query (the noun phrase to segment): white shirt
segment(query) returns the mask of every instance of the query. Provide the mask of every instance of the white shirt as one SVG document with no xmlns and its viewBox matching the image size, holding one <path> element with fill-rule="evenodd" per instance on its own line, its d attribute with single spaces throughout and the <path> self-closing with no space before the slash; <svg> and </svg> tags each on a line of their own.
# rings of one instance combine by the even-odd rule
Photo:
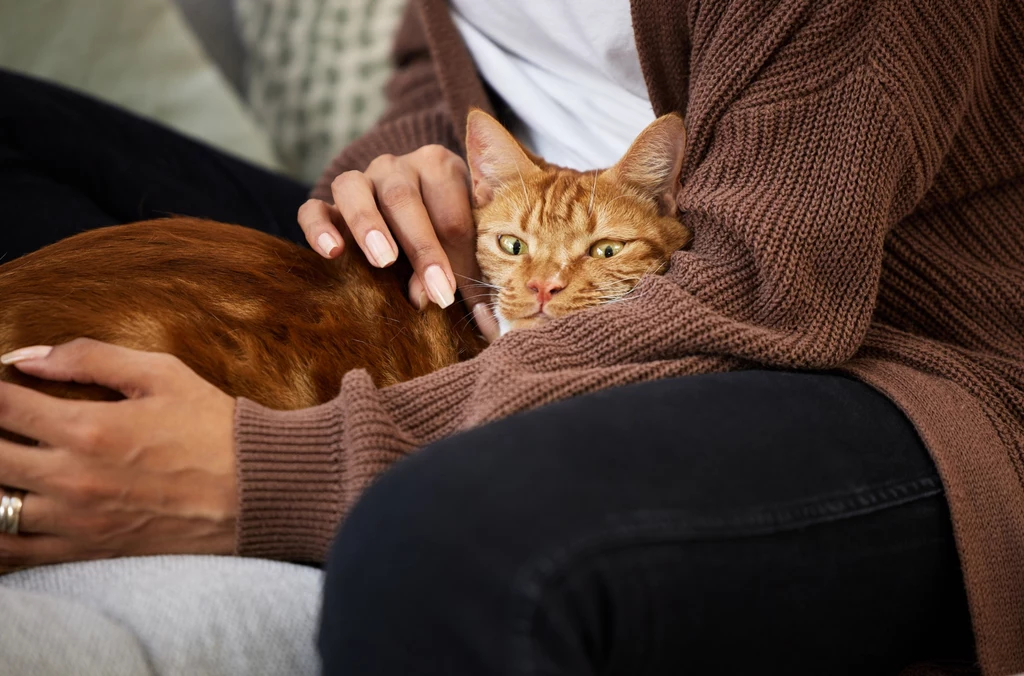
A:
<svg viewBox="0 0 1024 676">
<path fill-rule="evenodd" d="M 524 145 L 550 162 L 580 170 L 607 167 L 618 160 L 641 130 L 655 118 L 641 70 L 631 20 L 629 0 L 450 0 L 452 17 L 482 76 L 509 106 L 518 118 L 519 126 L 511 130 Z"/>
</svg>

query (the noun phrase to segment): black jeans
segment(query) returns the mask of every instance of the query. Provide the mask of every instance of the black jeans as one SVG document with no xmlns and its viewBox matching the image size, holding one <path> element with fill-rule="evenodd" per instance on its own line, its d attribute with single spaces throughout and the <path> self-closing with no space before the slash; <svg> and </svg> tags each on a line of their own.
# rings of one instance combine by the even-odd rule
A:
<svg viewBox="0 0 1024 676">
<path fill-rule="evenodd" d="M 76 233 L 90 228 L 174 215 L 202 217 L 249 226 L 299 242 L 305 241 L 296 219 L 297 210 L 307 196 L 308 187 L 263 170 L 124 111 L 64 89 L 0 70 L 0 262 L 9 260 Z"/>
<path fill-rule="evenodd" d="M 893 404 L 864 385 L 837 375 L 749 372 L 684 378 L 620 388 L 538 409 L 436 443 L 400 463 L 374 485 L 343 525 L 328 562 L 320 643 L 327 675 L 644 674 L 888 674 L 917 659 L 971 659 L 974 647 L 948 514 L 936 471 L 911 425 Z M 83 229 L 175 213 L 232 221 L 303 241 L 294 217 L 307 189 L 110 107 L 40 83 L 0 72 L 0 253 L 12 258 Z"/>
<path fill-rule="evenodd" d="M 433 444 L 397 465 L 372 486 L 344 523 L 329 555 L 320 640 L 326 675 L 608 675 L 743 674 L 882 676 L 916 661 L 971 659 L 973 649 L 964 591 L 940 480 L 914 429 L 892 403 L 865 385 L 837 375 L 755 371 L 681 378 L 614 389 L 521 414 Z"/>
</svg>

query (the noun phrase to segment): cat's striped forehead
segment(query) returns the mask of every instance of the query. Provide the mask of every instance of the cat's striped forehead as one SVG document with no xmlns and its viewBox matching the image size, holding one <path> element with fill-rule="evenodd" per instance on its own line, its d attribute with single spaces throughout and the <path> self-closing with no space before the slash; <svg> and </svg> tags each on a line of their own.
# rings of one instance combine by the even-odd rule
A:
<svg viewBox="0 0 1024 676">
<path fill-rule="evenodd" d="M 549 232 L 560 226 L 571 227 L 574 232 L 581 235 L 593 234 L 597 225 L 597 216 L 593 208 L 596 200 L 598 187 L 597 172 L 582 174 L 567 170 L 558 170 L 545 173 L 533 181 L 527 192 L 529 197 L 527 208 L 522 210 L 519 215 L 518 224 L 526 234 L 531 234 L 542 228 Z"/>
</svg>

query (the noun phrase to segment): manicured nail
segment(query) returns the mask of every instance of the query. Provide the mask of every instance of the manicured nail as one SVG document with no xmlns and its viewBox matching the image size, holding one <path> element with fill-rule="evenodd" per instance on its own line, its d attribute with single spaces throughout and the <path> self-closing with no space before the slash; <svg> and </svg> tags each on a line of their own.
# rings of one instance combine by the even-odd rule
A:
<svg viewBox="0 0 1024 676">
<path fill-rule="evenodd" d="M 365 243 L 375 261 L 376 267 L 385 267 L 396 261 L 396 256 L 393 250 L 382 233 L 376 230 L 371 230 L 366 236 Z"/>
<path fill-rule="evenodd" d="M 416 306 L 418 310 L 422 311 L 426 309 L 429 304 L 430 300 L 428 295 L 426 291 L 421 287 L 418 295 L 415 301 Z"/>
<path fill-rule="evenodd" d="M 441 308 L 445 308 L 451 305 L 454 301 L 454 295 L 449 281 L 441 268 L 437 265 L 432 265 L 425 270 L 424 279 L 425 285 L 432 300 L 438 304 Z"/>
<path fill-rule="evenodd" d="M 7 365 L 29 360 L 43 358 L 49 355 L 53 348 L 50 346 L 31 346 L 12 351 L 0 356 L 0 363 Z"/>
<path fill-rule="evenodd" d="M 339 244 L 335 238 L 331 234 L 324 232 L 318 237 L 317 242 L 319 247 L 325 256 L 330 257 L 335 249 L 339 248 Z"/>
</svg>

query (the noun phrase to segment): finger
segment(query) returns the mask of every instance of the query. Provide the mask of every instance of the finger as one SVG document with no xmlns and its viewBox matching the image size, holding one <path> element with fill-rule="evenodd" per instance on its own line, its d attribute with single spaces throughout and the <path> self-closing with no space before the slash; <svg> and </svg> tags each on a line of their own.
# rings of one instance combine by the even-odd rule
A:
<svg viewBox="0 0 1024 676">
<path fill-rule="evenodd" d="M 490 308 L 490 305 L 486 303 L 480 303 L 473 307 L 473 314 L 476 325 L 485 339 L 490 343 L 497 339 L 501 334 L 498 322 Z"/>
<path fill-rule="evenodd" d="M 337 226 L 336 218 L 339 214 L 336 208 L 320 200 L 311 199 L 300 206 L 297 216 L 298 222 L 311 248 L 327 258 L 335 258 L 343 252 L 344 243 Z"/>
<path fill-rule="evenodd" d="M 168 355 L 142 351 L 84 338 L 79 338 L 54 348 L 45 356 L 14 361 L 13 365 L 24 373 L 49 380 L 101 385 L 118 391 L 130 398 L 151 394 L 156 388 L 167 386 L 168 365 L 175 360 Z"/>
<path fill-rule="evenodd" d="M 26 491 L 41 491 L 47 484 L 46 477 L 51 476 L 57 465 L 56 455 L 53 450 L 26 446 L 6 441 L 0 439 L 0 485 Z"/>
<path fill-rule="evenodd" d="M 61 528 L 62 522 L 67 523 L 66 519 L 62 520 L 58 515 L 61 511 L 53 498 L 34 492 L 27 492 L 22 499 L 22 507 L 20 515 L 18 533 L 22 535 L 28 534 L 33 535 L 50 534 L 48 535 L 62 534 L 66 532 L 66 528 Z"/>
<path fill-rule="evenodd" d="M 454 302 L 455 278 L 446 254 L 439 241 L 422 199 L 416 177 L 411 172 L 404 171 L 391 173 L 374 182 L 381 208 L 381 212 L 423 284 L 430 299 L 444 309 Z"/>
<path fill-rule="evenodd" d="M 368 260 L 377 267 L 385 267 L 397 260 L 398 248 L 393 237 L 377 207 L 374 185 L 366 175 L 360 172 L 352 171 L 339 175 L 332 183 L 332 192 L 335 202 L 345 223 Z"/>
<path fill-rule="evenodd" d="M 0 569 L 14 569 L 35 566 L 44 564 L 64 562 L 86 558 L 96 558 L 96 556 L 89 557 L 75 554 L 75 547 L 73 543 L 62 537 L 49 535 L 0 534 Z"/>
<path fill-rule="evenodd" d="M 144 529 L 148 537 L 162 537 L 174 534 L 175 527 L 181 527 L 171 519 L 154 518 L 148 514 L 105 509 L 100 506 L 86 510 L 57 496 L 29 492 L 24 497 L 19 526 L 19 534 L 36 535 L 62 535 L 80 541 L 103 542 L 110 543 L 122 536 Z"/>
<path fill-rule="evenodd" d="M 0 383 L 0 429 L 4 429 L 51 446 L 60 447 L 78 447 L 90 433 L 84 422 L 97 413 L 96 406 L 111 406 L 109 402 L 104 404 L 53 397 L 31 389 L 7 383 Z M 35 448 L 0 440 L 0 482 L 28 489 L 37 488 L 35 481 L 40 475 L 36 471 L 38 465 L 44 462 L 52 450 Z M 11 465 L 3 465 L 9 459 Z"/>
<path fill-rule="evenodd" d="M 475 253 L 475 230 L 466 179 L 458 172 L 457 165 L 451 164 L 432 171 L 421 171 L 420 177 L 423 202 L 438 239 L 449 260 L 456 283 L 469 309 L 486 299 L 486 294 L 480 293 L 484 289 Z"/>
<path fill-rule="evenodd" d="M 422 282 L 418 276 L 414 274 L 410 278 L 408 288 L 408 297 L 415 307 L 421 311 L 426 309 L 429 304 L 430 300 L 424 287 Z"/>
</svg>

